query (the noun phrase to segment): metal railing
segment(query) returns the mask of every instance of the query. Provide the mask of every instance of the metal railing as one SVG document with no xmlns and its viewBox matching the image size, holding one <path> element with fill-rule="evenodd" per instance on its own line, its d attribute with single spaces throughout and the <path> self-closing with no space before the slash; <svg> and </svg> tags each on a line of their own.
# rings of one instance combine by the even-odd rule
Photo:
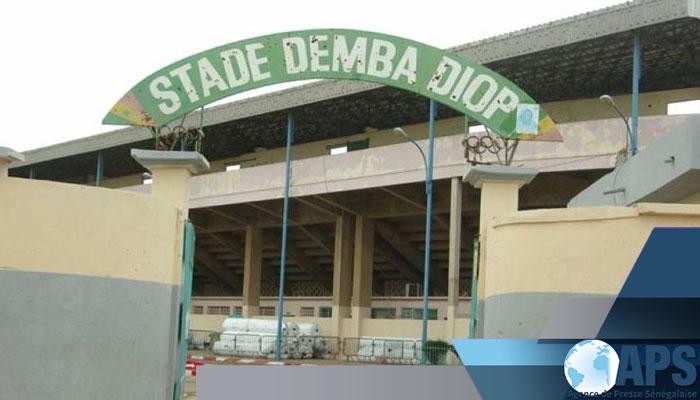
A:
<svg viewBox="0 0 700 400">
<path fill-rule="evenodd" d="M 190 329 L 188 335 L 188 339 L 189 349 L 196 350 L 203 350 L 211 348 L 211 346 L 217 339 L 218 341 L 219 334 L 218 332 L 206 330 L 196 330 Z"/>
<path fill-rule="evenodd" d="M 338 355 L 342 355 L 345 360 L 351 362 L 412 365 L 420 363 L 422 352 L 420 340 L 359 337 L 341 339 L 335 336 L 300 336 L 282 336 L 283 358 L 292 359 L 324 359 L 329 360 L 336 359 Z M 225 348 L 219 348 L 217 353 L 235 356 L 269 358 L 274 357 L 276 335 L 245 334 L 220 334 L 214 331 L 190 330 L 190 339 L 196 349 L 211 348 L 216 341 L 222 340 L 227 343 Z M 427 364 L 432 365 L 461 365 L 459 358 L 454 350 L 447 343 L 428 342 L 425 352 Z"/>
<path fill-rule="evenodd" d="M 424 351 L 421 347 L 421 340 L 415 340 L 373 338 L 345 338 L 343 341 L 343 354 L 348 362 L 358 362 L 388 364 L 402 364 L 411 365 L 420 363 L 423 352 L 425 352 L 427 363 L 431 365 L 461 365 L 460 361 L 456 353 L 449 345 L 427 345 Z"/>
<path fill-rule="evenodd" d="M 215 353 L 223 355 L 270 358 L 275 356 L 276 342 L 276 335 L 272 334 L 268 335 L 241 333 L 223 333 L 210 343 Z M 285 359 L 335 359 L 340 350 L 340 338 L 332 336 L 301 335 L 297 336 L 285 335 L 281 337 L 281 357 Z"/>
</svg>

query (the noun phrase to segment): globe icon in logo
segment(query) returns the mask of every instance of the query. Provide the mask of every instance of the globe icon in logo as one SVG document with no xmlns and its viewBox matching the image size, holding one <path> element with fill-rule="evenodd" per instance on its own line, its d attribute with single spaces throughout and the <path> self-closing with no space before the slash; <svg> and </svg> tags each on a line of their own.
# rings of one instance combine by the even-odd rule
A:
<svg viewBox="0 0 700 400">
<path fill-rule="evenodd" d="M 605 393 L 615 385 L 619 364 L 619 357 L 613 348 L 605 342 L 598 340 L 584 340 L 574 345 L 567 354 L 564 364 L 564 374 L 570 386 L 578 392 L 584 394 L 593 395 Z"/>
</svg>

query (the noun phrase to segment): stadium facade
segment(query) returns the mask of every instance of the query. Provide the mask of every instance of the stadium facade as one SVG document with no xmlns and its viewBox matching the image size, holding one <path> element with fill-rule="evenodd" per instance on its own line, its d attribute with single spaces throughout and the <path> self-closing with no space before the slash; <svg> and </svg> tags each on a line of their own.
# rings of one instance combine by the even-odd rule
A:
<svg viewBox="0 0 700 400">
<path fill-rule="evenodd" d="M 471 168 L 464 145 L 465 137 L 482 131 L 449 108 L 439 105 L 435 151 L 431 288 L 422 288 L 425 200 L 423 190 L 424 166 L 415 148 L 392 130 L 399 126 L 423 146 L 427 135 L 428 99 L 411 93 L 362 81 L 321 81 L 204 110 L 202 154 L 211 162 L 211 170 L 191 177 L 189 214 L 197 233 L 191 329 L 217 330 L 228 313 L 267 317 L 276 316 L 284 178 L 284 142 L 288 112 L 294 115 L 296 129 L 292 157 L 291 201 L 285 317 L 318 322 L 324 335 L 343 337 L 419 337 L 422 290 L 430 290 L 429 336 L 440 339 L 467 336 L 476 239 L 486 207 L 481 191 L 462 180 Z M 512 164 L 537 169 L 540 173 L 520 190 L 516 206 L 522 210 L 561 208 L 613 169 L 626 139 L 626 123 L 598 97 L 608 93 L 628 115 L 632 112 L 634 42 L 639 42 L 641 65 L 638 132 L 640 149 L 696 121 L 694 116 L 668 114 L 668 105 L 700 98 L 700 2 L 696 0 L 652 0 L 627 3 L 448 49 L 493 69 L 530 93 L 557 123 L 564 142 L 521 142 Z M 25 161 L 12 164 L 9 176 L 101 186 L 145 193 L 150 191 L 145 169 L 129 155 L 132 148 L 153 149 L 152 133 L 143 128 L 128 128 L 25 152 Z M 663 201 L 698 203 L 700 198 L 680 196 Z M 185 125 L 197 126 L 200 115 L 187 116 Z M 624 199 L 613 193 L 608 199 L 628 206 Z M 496 162 L 496 155 L 487 155 L 481 162 Z"/>
</svg>

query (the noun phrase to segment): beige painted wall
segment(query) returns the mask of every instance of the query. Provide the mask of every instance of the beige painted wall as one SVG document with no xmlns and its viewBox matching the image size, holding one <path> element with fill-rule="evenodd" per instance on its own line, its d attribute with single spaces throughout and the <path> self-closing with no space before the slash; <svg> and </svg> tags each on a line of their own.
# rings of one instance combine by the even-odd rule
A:
<svg viewBox="0 0 700 400">
<path fill-rule="evenodd" d="M 700 226 L 700 205 L 641 203 L 631 207 L 601 207 L 523 211 L 497 219 L 487 232 L 487 250 L 483 279 L 486 297 L 502 294 L 527 292 L 578 293 L 613 295 L 618 293 L 649 235 L 653 227 Z"/>
<path fill-rule="evenodd" d="M 294 317 L 285 317 L 286 321 L 301 322 L 314 322 L 320 324 L 321 335 L 332 336 L 332 318 L 318 318 L 318 307 L 331 307 L 331 297 L 290 297 L 285 299 L 285 313 L 295 315 Z M 394 337 L 420 337 L 421 331 L 421 320 L 393 319 L 365 319 L 362 324 L 361 336 Z M 238 297 L 195 297 L 192 302 L 192 306 L 204 306 L 204 314 L 190 314 L 190 329 L 197 331 L 221 331 L 223 321 L 228 317 L 225 315 L 212 315 L 206 314 L 207 306 L 230 306 L 232 312 L 235 306 L 242 306 L 242 299 Z M 443 297 L 430 297 L 429 306 L 438 310 L 438 320 L 429 320 L 429 338 L 434 339 L 447 340 L 451 339 L 447 334 L 447 299 Z M 422 298 L 382 297 L 375 297 L 372 301 L 372 307 L 390 307 L 395 308 L 398 316 L 402 307 L 422 308 Z M 468 337 L 468 318 L 470 301 L 467 297 L 461 299 L 457 310 L 456 327 L 456 337 Z M 298 317 L 300 307 L 315 307 L 316 317 Z M 263 297 L 260 302 L 261 306 L 277 306 L 277 299 L 273 297 Z M 342 323 L 348 327 L 342 332 L 349 333 L 351 319 L 347 318 Z M 258 316 L 254 318 L 275 318 Z"/>
<path fill-rule="evenodd" d="M 285 315 L 299 316 L 301 307 L 314 307 L 316 316 L 318 316 L 318 307 L 331 307 L 331 297 L 317 296 L 319 297 L 285 297 Z M 388 307 L 395 308 L 399 316 L 401 307 L 422 308 L 422 297 L 373 297 L 371 307 L 379 308 Z M 205 312 L 207 306 L 229 306 L 232 312 L 235 307 L 241 307 L 243 304 L 242 297 L 232 296 L 204 296 L 200 297 L 193 297 L 192 306 L 204 306 Z M 443 319 L 447 318 L 447 298 L 443 296 L 436 296 L 429 299 L 430 308 L 438 309 L 438 319 Z M 470 300 L 469 297 L 460 297 L 456 312 L 458 317 L 468 317 Z M 260 306 L 267 307 L 277 307 L 277 297 L 267 297 L 265 296 L 260 298 Z"/>
<path fill-rule="evenodd" d="M 0 268 L 11 268 L 29 271 L 85 275 L 89 276 L 130 279 L 171 284 L 178 284 L 181 272 L 181 254 L 176 247 L 181 241 L 181 214 L 174 206 L 145 195 L 118 190 L 19 178 L 0 179 Z"/>
<path fill-rule="evenodd" d="M 546 103 L 541 104 L 557 123 L 562 123 L 618 117 L 612 109 L 595 98 Z M 329 148 L 350 141 L 369 139 L 370 148 L 405 142 L 403 138 L 389 130 L 370 130 L 366 132 L 340 138 L 320 141 L 293 146 L 293 159 L 299 159 L 329 154 Z M 700 88 L 683 89 L 657 92 L 643 93 L 640 97 L 640 116 L 666 115 L 668 103 L 700 98 Z M 227 159 L 212 162 L 212 172 L 224 171 L 227 164 L 240 163 L 243 168 L 280 162 L 284 161 L 285 153 L 283 148 L 278 148 L 249 153 Z M 441 136 L 463 132 L 464 119 L 459 117 L 436 121 L 436 135 Z M 428 123 L 422 123 L 403 127 L 410 136 L 416 139 L 422 139 L 427 138 Z M 631 95 L 615 96 L 615 100 L 622 110 L 629 114 L 631 107 Z"/>
<path fill-rule="evenodd" d="M 292 161 L 291 197 L 357 190 L 424 181 L 425 173 L 418 154 L 411 143 L 401 143 L 331 156 L 315 157 Z M 542 172 L 546 172 L 612 168 L 618 151 L 624 146 L 624 125 L 621 118 L 562 124 L 558 126 L 565 138 L 564 142 L 521 142 L 514 164 L 535 168 Z M 212 207 L 222 205 L 237 204 L 283 198 L 284 184 L 284 163 L 277 163 L 228 172 L 220 172 L 197 176 L 191 179 L 190 204 L 192 208 Z M 465 172 L 464 150 L 461 144 L 463 134 L 438 137 L 435 143 L 435 157 L 434 176 L 436 180 L 462 176 Z M 699 116 L 649 116 L 640 119 L 640 149 L 667 134 L 676 127 Z M 124 189 L 144 193 L 151 189 L 150 185 L 141 185 Z M 498 161 L 494 157 L 484 157 L 484 161 Z M 418 142 L 425 147 L 426 139 Z"/>
<path fill-rule="evenodd" d="M 365 319 L 362 324 L 362 332 L 361 336 L 386 337 L 421 338 L 422 320 L 399 320 L 377 319 Z M 428 336 L 429 340 L 439 340 L 448 341 L 453 338 L 447 336 L 447 321 L 443 320 L 430 320 L 428 323 Z M 456 320 L 456 338 L 468 337 L 468 332 L 469 318 L 460 318 Z"/>
<path fill-rule="evenodd" d="M 297 160 L 329 154 L 330 147 L 343 144 L 349 141 L 364 140 L 369 138 L 369 147 L 376 147 L 405 142 L 405 140 L 390 130 L 380 130 L 368 129 L 364 132 L 339 138 L 318 141 L 293 146 L 292 152 L 293 159 Z M 611 109 L 596 98 L 583 99 L 546 103 L 541 104 L 557 123 L 563 123 L 612 118 L 618 118 Z M 640 116 L 666 115 L 668 103 L 696 99 L 700 98 L 700 87 L 666 91 L 642 93 L 640 97 Z M 210 173 L 224 171 L 227 164 L 241 164 L 242 168 L 271 164 L 284 161 L 284 147 L 274 149 L 265 149 L 225 159 L 212 161 Z M 463 117 L 457 117 L 436 121 L 436 136 L 444 136 L 463 132 Z M 122 177 L 106 179 L 104 185 L 108 187 L 123 187 L 141 184 L 141 175 L 130 175 Z M 427 138 L 427 123 L 421 123 L 402 127 L 415 139 Z M 631 97 L 630 95 L 615 96 L 615 100 L 625 112 L 629 113 Z"/>
</svg>

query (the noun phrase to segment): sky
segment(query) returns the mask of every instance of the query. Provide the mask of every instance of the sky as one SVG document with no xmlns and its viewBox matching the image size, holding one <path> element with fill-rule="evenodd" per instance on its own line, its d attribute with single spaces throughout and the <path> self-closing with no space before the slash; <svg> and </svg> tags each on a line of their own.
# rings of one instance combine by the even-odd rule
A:
<svg viewBox="0 0 700 400">
<path fill-rule="evenodd" d="M 228 43 L 260 35 L 295 30 L 321 28 L 343 28 L 376 31 L 404 37 L 440 47 L 450 47 L 617 4 L 619 0 L 566 1 L 562 0 L 418 1 L 377 1 L 356 0 L 342 2 L 308 0 L 284 1 L 235 1 L 123 0 L 113 3 L 101 1 L 25 1 L 6 3 L 0 18 L 0 48 L 3 57 L 0 63 L 1 111 L 0 145 L 23 151 L 113 130 L 118 127 L 101 125 L 101 120 L 114 103 L 137 82 L 166 65 L 197 52 Z M 227 98 L 224 103 L 251 96 L 251 92 Z M 272 86 L 261 90 L 267 92 L 280 89 Z"/>
</svg>

